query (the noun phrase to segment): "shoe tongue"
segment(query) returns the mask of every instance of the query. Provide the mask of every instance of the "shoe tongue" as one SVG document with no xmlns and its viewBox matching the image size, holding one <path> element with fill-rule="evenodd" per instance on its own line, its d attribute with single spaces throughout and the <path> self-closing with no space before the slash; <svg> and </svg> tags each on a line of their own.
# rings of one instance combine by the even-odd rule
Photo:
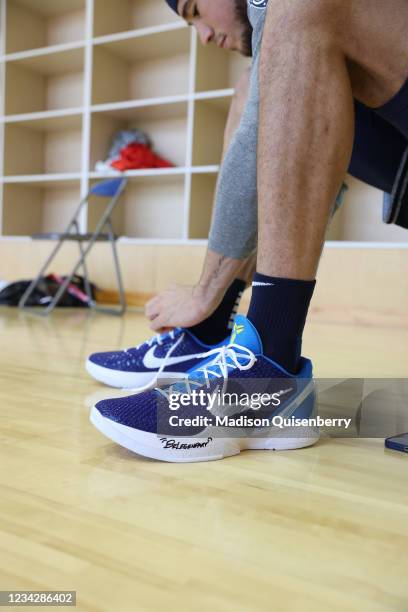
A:
<svg viewBox="0 0 408 612">
<path fill-rule="evenodd" d="M 173 329 L 159 334 L 161 342 L 163 343 L 168 341 L 170 339 L 176 338 L 180 335 L 181 329 L 182 328 L 175 328 Z M 153 340 L 158 343 L 158 337 L 157 335 L 153 337 Z M 171 333 L 172 335 L 174 337 L 171 337 Z"/>
<path fill-rule="evenodd" d="M 234 328 L 229 343 L 239 345 L 248 349 L 256 355 L 263 354 L 262 342 L 256 329 L 252 323 L 245 316 L 239 315 L 235 318 Z M 200 365 L 187 376 L 190 382 L 194 381 L 202 385 L 206 382 L 201 369 L 204 365 Z M 204 366 L 213 371 L 207 372 L 208 379 L 220 378 L 213 373 L 216 369 L 220 375 L 222 373 L 219 364 L 215 363 L 211 366 L 212 360 Z M 172 393 L 186 393 L 188 390 L 185 382 L 180 382 L 171 386 Z M 242 356 L 237 358 L 241 362 L 247 362 L 248 358 Z M 231 360 L 227 358 L 227 363 L 231 364 Z"/>
<path fill-rule="evenodd" d="M 235 319 L 234 326 L 231 336 L 230 343 L 239 345 L 247 348 L 252 351 L 256 355 L 263 354 L 263 348 L 261 339 L 256 329 L 249 319 L 242 315 L 238 315 Z"/>
</svg>

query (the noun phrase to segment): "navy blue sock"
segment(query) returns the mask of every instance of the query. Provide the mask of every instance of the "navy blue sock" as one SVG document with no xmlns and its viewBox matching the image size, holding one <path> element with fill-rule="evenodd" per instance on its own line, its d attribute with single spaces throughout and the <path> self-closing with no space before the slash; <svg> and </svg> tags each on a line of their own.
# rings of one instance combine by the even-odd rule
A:
<svg viewBox="0 0 408 612">
<path fill-rule="evenodd" d="M 243 292 L 246 288 L 246 284 L 244 280 L 235 279 L 226 292 L 222 301 L 213 314 L 202 322 L 188 329 L 200 340 L 206 344 L 217 344 L 221 342 L 231 334 L 233 324 Z"/>
<path fill-rule="evenodd" d="M 295 374 L 298 370 L 302 344 L 302 336 L 309 307 L 316 281 L 306 281 L 272 277 L 256 273 L 253 280 L 251 300 L 247 318 L 253 323 L 261 337 L 265 355 L 290 372 Z"/>
</svg>

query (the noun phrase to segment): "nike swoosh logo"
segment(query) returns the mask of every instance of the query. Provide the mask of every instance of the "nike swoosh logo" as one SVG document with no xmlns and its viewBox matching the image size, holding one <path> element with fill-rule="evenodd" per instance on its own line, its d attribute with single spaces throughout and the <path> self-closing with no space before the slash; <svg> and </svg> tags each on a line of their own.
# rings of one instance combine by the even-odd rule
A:
<svg viewBox="0 0 408 612">
<path fill-rule="evenodd" d="M 145 368 L 150 369 L 160 369 L 163 365 L 164 361 L 166 366 L 174 365 L 195 359 L 201 358 L 205 353 L 194 354 L 175 357 L 168 357 L 159 358 L 154 355 L 156 349 L 155 345 L 148 350 L 143 359 L 143 364 Z"/>
</svg>

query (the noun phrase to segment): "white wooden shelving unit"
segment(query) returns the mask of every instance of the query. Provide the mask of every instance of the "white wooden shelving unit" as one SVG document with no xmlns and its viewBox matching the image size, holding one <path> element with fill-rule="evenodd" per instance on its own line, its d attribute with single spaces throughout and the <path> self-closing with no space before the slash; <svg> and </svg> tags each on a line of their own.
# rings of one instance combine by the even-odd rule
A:
<svg viewBox="0 0 408 612">
<path fill-rule="evenodd" d="M 175 168 L 127 172 L 131 179 L 125 197 L 116 210 L 115 229 L 127 242 L 188 243 L 206 239 L 210 222 L 212 202 L 221 155 L 222 135 L 235 82 L 247 62 L 237 55 L 198 47 L 196 33 L 168 10 L 163 0 L 1 0 L 1 73 L 2 79 L 0 140 L 3 151 L 1 167 L 1 239 L 26 238 L 36 232 L 62 229 L 78 201 L 92 183 L 107 176 L 94 171 L 96 161 L 106 158 L 112 137 L 117 130 L 136 127 L 148 132 L 156 151 L 174 163 Z M 82 220 L 83 230 L 93 229 L 98 212 L 97 205 L 90 205 L 87 216 Z"/>
<path fill-rule="evenodd" d="M 77 203 L 93 182 L 106 176 L 94 171 L 95 162 L 106 157 L 112 137 L 118 129 L 137 127 L 147 132 L 153 141 L 155 150 L 176 164 L 171 169 L 128 172 L 130 184 L 125 197 L 116 211 L 116 231 L 126 242 L 195 244 L 207 239 L 213 199 L 221 156 L 223 131 L 234 86 L 247 61 L 236 54 L 230 54 L 213 47 L 204 48 L 198 42 L 195 30 L 188 27 L 170 11 L 162 0 L 0 0 L 0 69 L 1 74 L 0 115 L 0 240 L 28 240 L 32 233 L 62 229 Z M 375 195 L 379 202 L 367 233 L 357 211 L 350 214 L 350 206 L 339 216 L 329 235 L 333 239 L 407 241 L 405 231 L 381 227 L 379 194 Z M 84 231 L 94 226 L 98 209 L 91 206 L 81 222 Z M 349 195 L 367 201 L 367 191 L 355 184 Z"/>
</svg>

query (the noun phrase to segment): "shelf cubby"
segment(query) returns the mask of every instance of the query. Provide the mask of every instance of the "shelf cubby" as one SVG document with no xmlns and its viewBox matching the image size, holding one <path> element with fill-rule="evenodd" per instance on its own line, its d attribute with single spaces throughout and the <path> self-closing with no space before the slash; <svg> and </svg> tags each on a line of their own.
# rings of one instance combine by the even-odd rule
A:
<svg viewBox="0 0 408 612">
<path fill-rule="evenodd" d="M 95 170 L 96 161 L 106 161 L 115 132 L 137 127 L 148 135 L 156 153 L 174 164 L 172 168 L 130 170 L 127 190 L 114 215 L 115 227 L 119 236 L 129 241 L 180 241 L 185 244 L 208 238 L 219 167 L 222 157 L 224 131 L 234 88 L 244 71 L 250 64 L 250 59 L 212 45 L 202 46 L 194 28 L 188 28 L 162 0 L 0 0 L 2 20 L 1 26 L 0 95 L 2 106 L 0 121 L 0 141 L 2 145 L 0 188 L 0 215 L 2 236 L 26 236 L 36 232 L 61 230 L 88 185 L 119 173 L 109 169 Z M 334 241 L 407 242 L 406 232 L 400 228 L 387 226 L 381 222 L 382 193 L 347 178 L 350 187 L 344 207 L 333 220 L 327 238 Z M 87 219 L 83 218 L 83 230 L 93 230 L 97 221 L 101 202 L 89 206 Z"/>
<path fill-rule="evenodd" d="M 144 177 L 132 178 L 114 212 L 113 219 L 114 230 L 117 235 L 127 238 L 169 240 L 183 238 L 184 190 L 185 177 L 181 175 L 176 176 Z M 88 206 L 88 231 L 94 230 L 103 210 L 105 203 L 97 198 L 92 198 Z"/>
<path fill-rule="evenodd" d="M 93 112 L 92 117 L 90 168 L 93 170 L 97 161 L 106 160 L 115 133 L 120 130 L 136 128 L 141 130 L 149 136 L 153 144 L 154 151 L 168 160 L 176 166 L 185 166 L 187 150 L 187 103 L 180 103 L 157 105 L 141 107 L 119 108 L 101 112 Z"/>
<path fill-rule="evenodd" d="M 174 22 L 178 22 L 177 16 L 171 12 L 162 0 L 94 0 L 94 36 L 97 37 L 125 31 L 155 27 Z"/>
<path fill-rule="evenodd" d="M 5 111 L 6 115 L 10 115 L 41 112 L 62 109 L 83 107 L 83 73 L 84 51 L 82 47 L 68 50 L 10 61 L 6 63 L 6 82 Z"/>
<path fill-rule="evenodd" d="M 5 176 L 72 173 L 81 171 L 82 137 L 82 114 L 64 117 L 44 118 L 40 120 L 18 121 L 5 124 L 5 139 L 4 172 Z"/>
<path fill-rule="evenodd" d="M 201 92 L 234 88 L 243 72 L 250 64 L 250 60 L 240 55 L 236 52 L 230 52 L 220 49 L 214 45 L 203 46 L 199 44 L 197 50 L 196 76 L 195 91 Z"/>
<path fill-rule="evenodd" d="M 182 28 L 165 32 L 158 32 L 145 36 L 137 36 L 102 44 L 94 45 L 92 104 L 101 104 L 124 101 L 128 101 L 187 94 L 189 83 L 189 68 L 190 34 L 188 28 Z"/>
<path fill-rule="evenodd" d="M 6 8 L 6 53 L 10 54 L 61 44 L 80 41 L 85 38 L 85 0 L 36 0 L 8 0 Z"/>
<path fill-rule="evenodd" d="M 217 180 L 217 173 L 201 173 L 192 175 L 191 191 L 190 212 L 188 234 L 189 239 L 207 239 L 211 223 L 211 219 L 216 188 Z"/>
<path fill-rule="evenodd" d="M 195 101 L 194 120 L 193 161 L 193 166 L 210 165 L 216 165 L 220 164 L 222 157 L 224 133 L 228 115 L 229 106 L 231 102 L 231 96 L 226 96 L 197 100 Z"/>
<path fill-rule="evenodd" d="M 80 181 L 69 181 L 49 182 L 45 181 L 22 184 L 5 184 L 3 198 L 2 233 L 7 236 L 29 236 L 36 233 L 63 231 L 68 223 L 79 203 L 80 193 Z"/>
</svg>

